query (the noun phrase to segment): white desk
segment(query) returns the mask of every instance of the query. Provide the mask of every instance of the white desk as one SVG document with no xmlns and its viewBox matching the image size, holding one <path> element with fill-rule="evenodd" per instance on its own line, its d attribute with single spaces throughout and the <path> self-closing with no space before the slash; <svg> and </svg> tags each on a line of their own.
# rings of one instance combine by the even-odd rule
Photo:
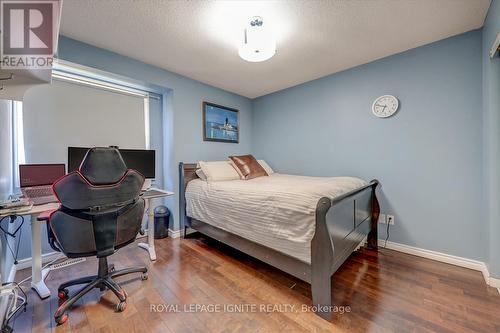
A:
<svg viewBox="0 0 500 333">
<path fill-rule="evenodd" d="M 59 205 L 58 203 L 51 203 L 47 204 L 34 206 L 28 211 L 20 213 L 17 215 L 31 216 L 31 244 L 32 266 L 32 275 L 31 286 L 38 294 L 40 298 L 44 299 L 50 296 L 50 291 L 44 281 L 50 269 L 42 269 L 41 225 L 43 222 L 38 221 L 37 218 L 42 212 L 58 209 Z M 153 209 L 149 209 L 151 200 L 157 198 L 173 195 L 173 192 L 156 189 L 151 189 L 151 191 L 146 191 L 141 195 L 145 200 L 145 208 L 148 212 L 148 243 L 138 243 L 139 247 L 147 250 L 152 261 L 156 260 L 156 254 L 154 244 L 154 214 Z"/>
<path fill-rule="evenodd" d="M 155 261 L 156 259 L 156 255 L 154 243 L 154 213 L 153 209 L 150 209 L 151 205 L 150 203 L 153 199 L 170 196 L 175 193 L 153 188 L 149 191 L 144 191 L 142 195 L 145 201 L 145 208 L 148 213 L 148 242 L 146 243 L 142 242 L 138 244 L 139 247 L 144 249 L 149 252 L 150 260 Z"/>
<path fill-rule="evenodd" d="M 47 204 L 34 206 L 28 211 L 16 214 L 18 215 L 31 216 L 31 244 L 32 266 L 32 277 L 31 286 L 38 294 L 43 299 L 50 296 L 50 292 L 44 281 L 49 271 L 49 269 L 42 270 L 42 260 L 41 237 L 41 230 L 40 228 L 41 222 L 37 221 L 37 216 L 46 211 L 58 209 L 59 205 L 58 203 L 51 203 Z"/>
</svg>

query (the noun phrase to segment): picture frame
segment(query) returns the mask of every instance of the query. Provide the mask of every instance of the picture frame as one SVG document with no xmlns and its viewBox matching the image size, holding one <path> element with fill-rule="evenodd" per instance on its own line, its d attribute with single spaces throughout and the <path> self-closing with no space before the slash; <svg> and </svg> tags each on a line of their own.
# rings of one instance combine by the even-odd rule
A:
<svg viewBox="0 0 500 333">
<path fill-rule="evenodd" d="M 239 110 L 232 108 L 205 101 L 202 103 L 203 125 L 203 140 L 206 141 L 232 143 L 239 143 Z"/>
</svg>

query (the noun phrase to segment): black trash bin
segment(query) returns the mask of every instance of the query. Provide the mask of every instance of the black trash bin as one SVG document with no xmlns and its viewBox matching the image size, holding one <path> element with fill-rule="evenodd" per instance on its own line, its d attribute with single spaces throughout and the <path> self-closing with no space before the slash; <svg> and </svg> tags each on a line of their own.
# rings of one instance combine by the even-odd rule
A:
<svg viewBox="0 0 500 333">
<path fill-rule="evenodd" d="M 167 237 L 168 235 L 169 219 L 170 213 L 169 209 L 165 206 L 161 205 L 162 206 L 157 206 L 154 210 L 154 238 L 157 239 L 161 239 Z"/>
</svg>

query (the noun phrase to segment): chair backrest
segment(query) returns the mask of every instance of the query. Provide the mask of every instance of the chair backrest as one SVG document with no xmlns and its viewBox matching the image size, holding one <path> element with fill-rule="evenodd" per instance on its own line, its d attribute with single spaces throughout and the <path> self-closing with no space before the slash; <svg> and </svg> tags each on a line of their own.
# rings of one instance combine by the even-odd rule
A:
<svg viewBox="0 0 500 333">
<path fill-rule="evenodd" d="M 136 236 L 140 229 L 144 212 L 144 201 L 140 196 L 141 189 L 145 179 L 139 172 L 127 168 L 118 150 L 114 148 L 92 148 L 87 153 L 79 169 L 63 177 L 54 183 L 53 188 L 54 192 L 61 204 L 61 208 L 52 214 L 49 221 L 49 238 L 53 237 L 58 248 L 69 257 L 76 257 L 96 255 L 102 257 L 110 255 L 117 249 L 134 241 Z"/>
</svg>

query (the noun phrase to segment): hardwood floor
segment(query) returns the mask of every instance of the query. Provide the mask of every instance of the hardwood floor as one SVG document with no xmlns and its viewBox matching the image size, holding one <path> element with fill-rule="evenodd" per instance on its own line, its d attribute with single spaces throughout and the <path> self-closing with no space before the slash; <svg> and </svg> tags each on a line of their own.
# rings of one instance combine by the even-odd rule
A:
<svg viewBox="0 0 500 333">
<path fill-rule="evenodd" d="M 90 258 L 84 263 L 51 272 L 46 282 L 53 293 L 51 298 L 41 301 L 32 290 L 28 290 L 29 304 L 26 312 L 19 315 L 13 323 L 16 332 L 269 332 L 500 332 L 500 296 L 495 288 L 486 287 L 481 273 L 384 249 L 374 252 L 363 249 L 351 256 L 334 276 L 333 289 L 335 304 L 345 307 L 344 313 L 335 315 L 331 324 L 311 313 L 301 311 L 303 304 L 311 305 L 310 290 L 307 284 L 260 262 L 211 240 L 196 236 L 189 239 L 165 239 L 156 241 L 158 260 L 151 265 L 145 252 L 133 244 L 119 251 L 109 259 L 118 269 L 125 266 L 144 265 L 149 266 L 149 280 L 142 282 L 138 276 L 122 277 L 119 281 L 129 294 L 126 312 L 118 313 L 114 312 L 115 297 L 109 290 L 102 294 L 97 289 L 78 302 L 69 313 L 69 322 L 56 328 L 52 315 L 58 305 L 57 287 L 63 281 L 80 276 L 94 274 L 97 268 L 96 258 Z M 188 312 L 194 304 L 224 306 L 246 304 L 248 312 L 237 313 L 219 312 L 211 313 L 207 307 L 198 312 Z M 272 305 L 282 305 L 281 310 L 290 310 L 284 304 L 295 305 L 294 313 L 273 311 Z M 30 274 L 29 269 L 18 272 L 17 281 Z M 165 311 L 174 309 L 172 305 L 178 305 L 178 313 Z M 270 306 L 266 312 L 260 312 L 262 306 Z"/>
</svg>

